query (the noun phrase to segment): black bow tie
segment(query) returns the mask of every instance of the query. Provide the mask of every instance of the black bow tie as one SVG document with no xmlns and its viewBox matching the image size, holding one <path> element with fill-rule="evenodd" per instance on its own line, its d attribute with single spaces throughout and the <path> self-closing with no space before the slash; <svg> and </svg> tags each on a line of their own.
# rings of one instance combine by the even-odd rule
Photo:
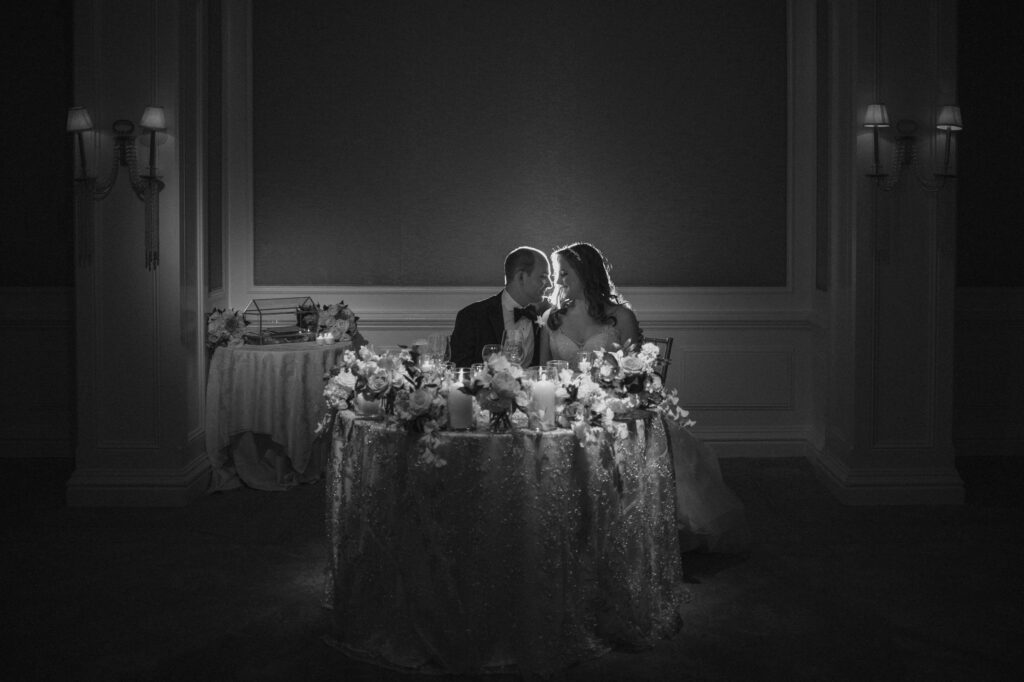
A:
<svg viewBox="0 0 1024 682">
<path fill-rule="evenodd" d="M 518 322 L 522 317 L 526 317 L 532 321 L 536 321 L 538 318 L 538 313 L 531 305 L 526 307 L 517 307 L 513 309 L 514 322 Z"/>
</svg>

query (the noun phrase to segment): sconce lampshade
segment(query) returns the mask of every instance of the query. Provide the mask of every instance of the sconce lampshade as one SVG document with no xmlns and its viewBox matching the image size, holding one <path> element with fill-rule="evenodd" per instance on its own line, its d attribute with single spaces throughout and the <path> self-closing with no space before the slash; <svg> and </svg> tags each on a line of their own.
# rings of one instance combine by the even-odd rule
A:
<svg viewBox="0 0 1024 682">
<path fill-rule="evenodd" d="M 956 131 L 962 130 L 963 127 L 960 107 L 953 105 L 949 106 L 943 106 L 940 111 L 936 126 L 939 130 Z"/>
<path fill-rule="evenodd" d="M 145 109 L 140 123 L 141 127 L 150 130 L 164 130 L 166 127 L 165 113 L 163 107 L 150 106 Z"/>
<path fill-rule="evenodd" d="M 890 127 L 889 118 L 885 104 L 870 104 L 867 109 L 864 126 L 870 128 L 879 128 Z"/>
<path fill-rule="evenodd" d="M 90 130 L 94 127 L 86 107 L 73 107 L 69 109 L 67 119 L 67 132 L 78 132 Z"/>
</svg>

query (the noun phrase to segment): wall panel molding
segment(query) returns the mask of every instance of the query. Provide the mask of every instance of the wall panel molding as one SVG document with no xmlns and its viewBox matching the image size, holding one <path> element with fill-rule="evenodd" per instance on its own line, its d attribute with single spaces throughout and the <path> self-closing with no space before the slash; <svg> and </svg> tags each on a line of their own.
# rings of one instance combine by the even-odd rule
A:
<svg viewBox="0 0 1024 682">
<path fill-rule="evenodd" d="M 682 398 L 689 409 L 704 411 L 792 411 L 795 407 L 795 352 L 793 348 L 772 348 L 759 346 L 699 347 L 686 348 L 678 355 L 681 374 L 681 382 L 685 389 L 685 396 L 703 396 L 695 399 Z"/>
</svg>

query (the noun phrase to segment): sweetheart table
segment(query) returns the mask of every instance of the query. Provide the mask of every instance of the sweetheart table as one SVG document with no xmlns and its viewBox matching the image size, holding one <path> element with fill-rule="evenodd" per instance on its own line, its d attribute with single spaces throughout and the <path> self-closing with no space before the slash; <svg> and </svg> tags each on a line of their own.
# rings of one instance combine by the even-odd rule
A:
<svg viewBox="0 0 1024 682">
<path fill-rule="evenodd" d="M 687 600 L 678 543 L 672 462 L 662 421 L 656 418 L 630 421 L 628 438 L 582 446 L 571 431 L 442 432 L 435 453 L 447 463 L 440 467 L 419 460 L 415 436 L 368 419 L 337 419 L 325 475 L 329 553 L 324 604 L 333 610 L 332 644 L 354 658 L 405 671 L 466 674 L 491 672 L 550 673 L 616 648 L 646 648 L 678 631 L 681 605 Z"/>
<path fill-rule="evenodd" d="M 217 348 L 211 361 L 207 383 L 205 423 L 206 450 L 212 466 L 211 491 L 226 490 L 244 486 L 264 490 L 285 490 L 300 483 L 318 480 L 322 476 L 324 455 L 314 451 L 314 431 L 326 408 L 323 397 L 324 375 L 336 362 L 348 344 L 319 345 L 313 342 L 269 345 L 247 345 Z"/>
</svg>

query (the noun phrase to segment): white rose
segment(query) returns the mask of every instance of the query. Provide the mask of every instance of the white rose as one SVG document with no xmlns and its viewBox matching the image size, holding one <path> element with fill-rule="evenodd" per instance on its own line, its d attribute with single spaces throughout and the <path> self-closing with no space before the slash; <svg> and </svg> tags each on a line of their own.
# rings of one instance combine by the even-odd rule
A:
<svg viewBox="0 0 1024 682">
<path fill-rule="evenodd" d="M 644 365 L 641 359 L 635 356 L 626 356 L 621 361 L 620 366 L 625 373 L 630 374 L 634 374 L 641 373 L 644 369 Z"/>
<path fill-rule="evenodd" d="M 346 371 L 338 374 L 335 378 L 336 382 L 342 387 L 350 391 L 354 390 L 357 382 L 357 377 L 348 371 Z"/>
</svg>

